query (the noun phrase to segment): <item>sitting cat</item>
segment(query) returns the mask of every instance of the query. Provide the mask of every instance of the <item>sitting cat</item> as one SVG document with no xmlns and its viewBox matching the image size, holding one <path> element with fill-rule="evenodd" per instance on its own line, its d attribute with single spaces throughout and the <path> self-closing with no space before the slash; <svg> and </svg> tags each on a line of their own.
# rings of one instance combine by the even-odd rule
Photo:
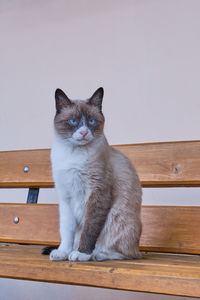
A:
<svg viewBox="0 0 200 300">
<path fill-rule="evenodd" d="M 57 89 L 55 94 L 56 104 L 56 113 L 54 121 L 55 129 L 55 138 L 51 153 L 52 168 L 55 185 L 59 199 L 60 227 L 61 243 L 58 249 L 54 249 L 50 254 L 50 260 L 61 260 L 81 261 L 96 260 L 119 259 L 126 259 L 141 258 L 141 254 L 139 250 L 139 241 L 141 233 L 141 221 L 140 216 L 142 193 L 140 182 L 135 169 L 127 157 L 109 145 L 103 133 L 104 125 L 104 117 L 102 112 L 103 88 L 99 88 L 92 97 L 85 101 L 79 100 L 70 100 L 61 89 Z"/>
</svg>

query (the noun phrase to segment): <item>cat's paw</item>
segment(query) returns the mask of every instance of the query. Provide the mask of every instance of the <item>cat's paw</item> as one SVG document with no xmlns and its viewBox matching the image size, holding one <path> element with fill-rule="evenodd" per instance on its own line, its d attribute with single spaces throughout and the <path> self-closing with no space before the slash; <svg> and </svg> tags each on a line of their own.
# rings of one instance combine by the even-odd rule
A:
<svg viewBox="0 0 200 300">
<path fill-rule="evenodd" d="M 83 253 L 78 251 L 79 250 L 75 250 L 73 251 L 69 254 L 68 259 L 71 261 L 87 261 L 91 259 L 92 254 Z"/>
<path fill-rule="evenodd" d="M 69 252 L 57 249 L 53 250 L 50 254 L 50 260 L 53 261 L 58 261 L 67 260 L 68 258 Z"/>
</svg>

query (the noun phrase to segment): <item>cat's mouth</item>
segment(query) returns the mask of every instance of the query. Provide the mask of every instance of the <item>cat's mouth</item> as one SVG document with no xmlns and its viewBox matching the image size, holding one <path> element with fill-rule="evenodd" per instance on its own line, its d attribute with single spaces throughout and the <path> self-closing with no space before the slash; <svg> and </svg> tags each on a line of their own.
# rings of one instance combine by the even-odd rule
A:
<svg viewBox="0 0 200 300">
<path fill-rule="evenodd" d="M 79 141 L 88 141 L 88 139 L 84 137 L 77 139 Z"/>
<path fill-rule="evenodd" d="M 87 137 L 83 137 L 75 140 L 80 144 L 86 144 L 91 141 L 89 140 L 91 139 L 85 138 Z"/>
</svg>

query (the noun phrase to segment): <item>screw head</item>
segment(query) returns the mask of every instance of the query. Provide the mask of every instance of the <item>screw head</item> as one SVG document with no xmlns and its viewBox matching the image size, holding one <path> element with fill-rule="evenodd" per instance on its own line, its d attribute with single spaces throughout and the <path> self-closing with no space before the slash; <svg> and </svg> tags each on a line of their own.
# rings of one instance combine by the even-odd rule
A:
<svg viewBox="0 0 200 300">
<path fill-rule="evenodd" d="M 19 223 L 19 217 L 15 216 L 13 221 L 14 221 L 15 224 Z"/>
<path fill-rule="evenodd" d="M 24 173 L 27 173 L 29 171 L 29 167 L 27 166 L 25 166 L 24 169 Z"/>
</svg>

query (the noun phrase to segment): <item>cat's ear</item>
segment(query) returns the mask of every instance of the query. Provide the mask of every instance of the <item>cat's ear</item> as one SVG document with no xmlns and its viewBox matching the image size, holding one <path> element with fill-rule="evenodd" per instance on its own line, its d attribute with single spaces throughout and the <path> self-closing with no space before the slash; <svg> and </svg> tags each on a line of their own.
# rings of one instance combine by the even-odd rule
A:
<svg viewBox="0 0 200 300">
<path fill-rule="evenodd" d="M 72 104 L 72 103 L 65 93 L 60 89 L 56 89 L 55 93 L 56 109 L 57 113 L 61 113 L 59 112 L 63 109 L 62 108 L 67 106 L 68 105 Z"/>
<path fill-rule="evenodd" d="M 92 105 L 93 105 L 99 108 L 100 111 L 102 111 L 102 103 L 104 94 L 104 90 L 101 86 L 100 89 L 99 87 L 88 101 L 89 104 Z"/>
</svg>

